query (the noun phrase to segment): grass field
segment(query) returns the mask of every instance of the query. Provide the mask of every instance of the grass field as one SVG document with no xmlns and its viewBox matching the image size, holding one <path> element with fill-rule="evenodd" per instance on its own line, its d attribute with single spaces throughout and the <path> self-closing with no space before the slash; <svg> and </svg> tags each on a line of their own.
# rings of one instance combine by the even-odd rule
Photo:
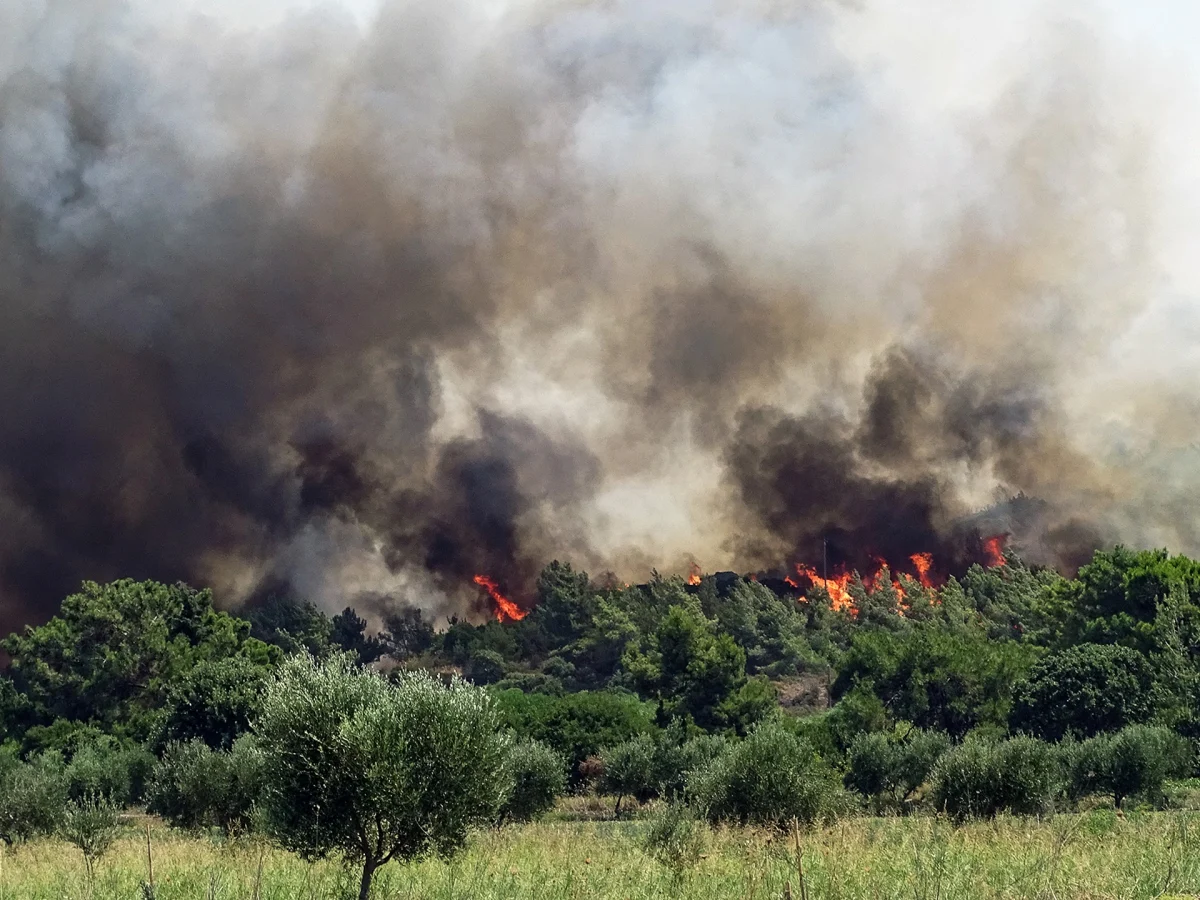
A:
<svg viewBox="0 0 1200 900">
<path fill-rule="evenodd" d="M 958 828 L 930 819 L 858 819 L 800 834 L 805 894 L 809 900 L 896 898 L 951 900 L 989 898 L 1152 898 L 1200 895 L 1200 816 L 1193 812 L 1117 814 L 1102 810 L 1042 822 L 1005 819 Z M 520 898 L 624 900 L 643 898 L 781 898 L 789 881 L 793 898 L 803 896 L 793 840 L 764 832 L 729 830 L 704 832 L 704 857 L 678 877 L 641 851 L 642 822 L 549 822 L 476 835 L 467 851 L 450 863 L 430 859 L 410 866 L 388 865 L 377 877 L 375 896 L 382 898 Z M 346 895 L 358 882 L 334 863 L 305 864 L 291 855 L 247 841 L 218 843 L 156 828 L 151 839 L 157 900 L 332 900 Z M 74 846 L 47 840 L 4 851 L 0 896 L 4 900 L 67 900 L 92 896 L 98 900 L 142 898 L 147 872 L 146 836 L 132 827 L 101 863 L 90 895 L 82 859 Z"/>
</svg>

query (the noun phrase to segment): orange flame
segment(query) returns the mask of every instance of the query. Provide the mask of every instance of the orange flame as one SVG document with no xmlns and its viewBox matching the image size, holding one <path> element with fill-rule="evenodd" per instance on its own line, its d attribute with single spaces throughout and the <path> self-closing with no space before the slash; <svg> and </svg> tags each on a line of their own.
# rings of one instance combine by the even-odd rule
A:
<svg viewBox="0 0 1200 900">
<path fill-rule="evenodd" d="M 836 611 L 846 610 L 855 615 L 857 611 L 848 590 L 852 577 L 849 573 L 842 572 L 829 579 L 822 578 L 814 567 L 801 564 L 797 564 L 796 569 L 799 574 L 809 579 L 815 587 L 823 588 L 830 597 L 832 608 Z"/>
<path fill-rule="evenodd" d="M 1006 541 L 1006 535 L 998 535 L 987 538 L 983 543 L 983 547 L 984 553 L 987 558 L 987 565 L 990 567 L 998 567 L 1006 564 L 1006 560 L 1004 554 L 1004 545 Z"/>
<path fill-rule="evenodd" d="M 522 619 L 527 615 L 527 611 L 522 609 L 503 595 L 494 581 L 483 575 L 474 575 L 474 582 L 485 589 L 496 606 L 496 616 L 498 621 L 502 623 L 507 620 L 518 621 Z"/>
<path fill-rule="evenodd" d="M 932 553 L 921 553 L 913 554 L 910 558 L 917 571 L 917 579 L 922 586 L 928 589 L 933 589 L 935 586 L 932 581 L 929 574 L 933 565 L 933 557 Z"/>
<path fill-rule="evenodd" d="M 702 580 L 702 575 L 700 566 L 696 563 L 692 562 L 689 567 L 690 571 L 686 583 L 693 586 L 700 585 Z"/>
</svg>

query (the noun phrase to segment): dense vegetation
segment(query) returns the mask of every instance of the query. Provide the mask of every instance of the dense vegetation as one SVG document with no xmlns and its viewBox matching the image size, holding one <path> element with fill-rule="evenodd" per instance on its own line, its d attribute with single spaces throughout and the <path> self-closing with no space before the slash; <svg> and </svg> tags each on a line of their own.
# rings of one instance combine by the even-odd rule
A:
<svg viewBox="0 0 1200 900">
<path fill-rule="evenodd" d="M 333 855 L 361 868 L 360 896 L 368 897 L 374 873 L 390 860 L 455 854 L 473 829 L 533 820 L 566 791 L 607 796 L 611 816 L 660 798 L 651 852 L 672 866 L 691 859 L 697 823 L 786 827 L 815 824 L 862 810 L 905 814 L 927 808 L 959 822 L 1005 814 L 1031 816 L 1091 803 L 1168 805 L 1167 779 L 1192 774 L 1200 730 L 1200 564 L 1183 557 L 1121 549 L 1100 553 L 1071 580 L 1010 558 L 1004 566 L 973 569 L 934 591 L 905 578 L 872 591 L 855 581 L 855 610 L 835 610 L 824 591 L 778 590 L 725 572 L 692 585 L 671 577 L 636 586 L 600 584 L 558 562 L 541 572 L 534 609 L 520 621 L 473 623 L 452 619 L 439 630 L 416 608 L 395 609 L 375 634 L 352 608 L 332 618 L 306 602 L 277 595 L 236 616 L 216 609 L 208 591 L 136 581 L 84 585 L 50 622 L 2 641 L 9 661 L 0 682 L 0 839 L 12 843 L 55 832 L 78 846 L 89 872 L 111 843 L 119 810 L 141 804 L 180 828 L 264 833 L 307 860 Z"/>
</svg>

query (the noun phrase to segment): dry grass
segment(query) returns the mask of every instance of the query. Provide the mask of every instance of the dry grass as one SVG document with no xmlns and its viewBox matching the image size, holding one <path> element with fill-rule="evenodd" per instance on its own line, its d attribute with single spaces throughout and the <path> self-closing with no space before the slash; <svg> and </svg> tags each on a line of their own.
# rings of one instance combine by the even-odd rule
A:
<svg viewBox="0 0 1200 900">
<path fill-rule="evenodd" d="M 801 835 L 806 894 L 809 900 L 908 898 L 915 900 L 986 900 L 992 898 L 1052 898 L 1060 900 L 1131 900 L 1200 894 L 1200 818 L 1191 812 L 1134 814 L 1125 819 L 1107 810 L 1041 822 L 1006 819 L 956 829 L 932 819 L 855 819 Z M 792 840 L 757 831 L 724 830 L 706 833 L 704 858 L 679 878 L 647 857 L 639 848 L 645 822 L 546 823 L 477 834 L 466 852 L 450 863 L 431 859 L 407 866 L 390 865 L 378 875 L 375 897 L 431 900 L 513 898 L 644 900 L 651 898 L 781 898 L 789 881 L 795 898 L 802 896 Z M 355 880 L 332 862 L 308 865 L 288 854 L 249 841 L 216 843 L 158 828 L 152 835 L 157 900 L 253 900 L 261 852 L 260 900 L 331 900 L 345 896 Z M 1 900 L 135 900 L 146 877 L 145 837 L 132 828 L 100 865 L 93 893 L 89 894 L 82 858 L 72 846 L 51 840 L 4 851 Z"/>
</svg>

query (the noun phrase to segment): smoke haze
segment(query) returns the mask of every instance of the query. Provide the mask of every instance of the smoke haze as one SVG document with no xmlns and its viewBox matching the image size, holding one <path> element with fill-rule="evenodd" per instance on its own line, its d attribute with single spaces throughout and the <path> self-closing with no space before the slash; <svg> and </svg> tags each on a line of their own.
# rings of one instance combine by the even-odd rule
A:
<svg viewBox="0 0 1200 900">
<path fill-rule="evenodd" d="M 932 550 L 950 566 L 971 556 L 962 529 L 983 509 L 1033 560 L 1071 567 L 1098 544 L 1121 541 L 1200 553 L 1194 498 L 1200 462 L 1192 426 L 1200 409 L 1197 126 L 1200 76 L 1122 3 L 653 0 L 385 0 L 377 6 L 178 7 L 135 0 L 7 0 L 0 13 L 0 627 L 42 620 L 82 578 L 153 577 L 212 584 L 227 605 L 281 582 L 333 609 L 358 596 L 391 597 L 442 612 L 477 608 L 481 571 L 524 599 L 541 565 L 556 557 L 632 579 L 699 559 L 706 568 L 767 568 L 814 557 L 825 537 L 844 562 Z M 1184 31 L 1200 36 L 1195 16 L 1164 0 L 1160 11 Z M 1021 493 L 1037 501 L 1020 516 L 997 502 Z"/>
</svg>

